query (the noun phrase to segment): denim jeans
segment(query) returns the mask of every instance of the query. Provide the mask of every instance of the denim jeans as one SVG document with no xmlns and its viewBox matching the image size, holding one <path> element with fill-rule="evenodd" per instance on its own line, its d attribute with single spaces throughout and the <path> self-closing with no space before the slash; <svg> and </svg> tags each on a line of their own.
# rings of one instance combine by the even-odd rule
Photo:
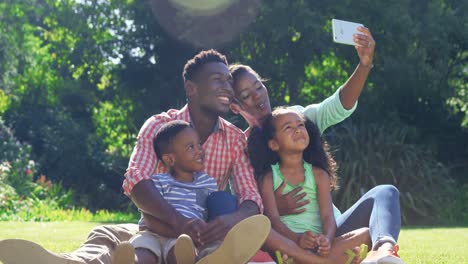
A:
<svg viewBox="0 0 468 264">
<path fill-rule="evenodd" d="M 336 235 L 338 236 L 356 229 L 364 227 L 369 228 L 373 249 L 377 249 L 383 242 L 389 242 L 396 244 L 400 230 L 401 222 L 400 213 L 399 192 L 397 188 L 391 185 L 379 185 L 370 190 L 365 194 L 352 206 L 336 219 L 337 228 Z"/>
<path fill-rule="evenodd" d="M 221 215 L 233 213 L 237 210 L 237 197 L 233 195 L 229 192 L 223 191 L 217 191 L 211 193 L 207 198 L 208 221 L 210 221 Z"/>
</svg>

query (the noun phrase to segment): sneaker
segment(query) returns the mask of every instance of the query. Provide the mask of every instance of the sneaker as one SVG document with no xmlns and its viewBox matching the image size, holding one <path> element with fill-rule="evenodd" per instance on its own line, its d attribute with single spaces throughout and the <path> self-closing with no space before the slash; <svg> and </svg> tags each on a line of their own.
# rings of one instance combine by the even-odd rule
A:
<svg viewBox="0 0 468 264">
<path fill-rule="evenodd" d="M 0 241 L 0 261 L 6 264 L 22 264 L 27 263 L 50 264 L 85 264 L 85 262 L 68 257 L 58 254 L 52 252 L 44 248 L 40 245 L 31 241 L 20 239 L 6 239 Z"/>
<path fill-rule="evenodd" d="M 227 234 L 223 242 L 215 251 L 199 260 L 196 264 L 210 264 L 214 263 L 231 264 L 240 264 L 247 263 L 258 251 L 266 239 L 271 229 L 271 224 L 268 218 L 263 215 L 255 215 L 243 220 L 234 226 Z"/>
<path fill-rule="evenodd" d="M 183 234 L 177 238 L 176 243 L 174 247 L 174 254 L 176 259 L 176 263 L 179 264 L 194 264 L 195 262 L 196 255 L 195 254 L 195 248 L 192 240 L 189 235 Z"/>
<path fill-rule="evenodd" d="M 126 241 L 117 245 L 112 255 L 112 264 L 134 264 L 135 258 L 135 250 L 132 244 Z"/>
<path fill-rule="evenodd" d="M 390 251 L 371 251 L 364 261 L 360 264 L 405 264 L 402 259 L 401 259 L 397 253 L 399 249 L 399 245 L 395 245 L 393 249 Z"/>
</svg>

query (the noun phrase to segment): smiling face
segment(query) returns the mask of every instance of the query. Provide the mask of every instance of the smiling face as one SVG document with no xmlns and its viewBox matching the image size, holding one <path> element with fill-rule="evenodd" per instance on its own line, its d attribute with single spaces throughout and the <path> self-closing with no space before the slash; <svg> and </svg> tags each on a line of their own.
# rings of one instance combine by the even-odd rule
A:
<svg viewBox="0 0 468 264">
<path fill-rule="evenodd" d="M 171 142 L 171 151 L 167 155 L 171 156 L 171 166 L 174 170 L 186 172 L 191 173 L 201 171 L 204 169 L 204 150 L 201 145 L 199 137 L 196 131 L 191 127 L 187 127 L 178 133 L 175 137 Z"/>
<path fill-rule="evenodd" d="M 294 111 L 283 109 L 284 110 L 275 111 L 273 120 L 274 134 L 273 138 L 269 142 L 269 147 L 274 151 L 296 152 L 300 152 L 304 151 L 309 144 L 310 140 L 305 124 L 304 118 Z"/>
<path fill-rule="evenodd" d="M 257 75 L 253 73 L 247 70 L 237 75 L 234 81 L 234 91 L 236 100 L 239 104 L 242 109 L 255 118 L 260 122 L 269 114 L 271 113 L 271 107 L 267 89 Z"/>
<path fill-rule="evenodd" d="M 219 62 L 212 62 L 203 65 L 195 78 L 192 82 L 196 88 L 196 99 L 202 110 L 211 113 L 218 115 L 224 114 L 229 111 L 229 106 L 232 101 L 234 95 L 232 87 L 232 76 L 226 64 Z"/>
</svg>

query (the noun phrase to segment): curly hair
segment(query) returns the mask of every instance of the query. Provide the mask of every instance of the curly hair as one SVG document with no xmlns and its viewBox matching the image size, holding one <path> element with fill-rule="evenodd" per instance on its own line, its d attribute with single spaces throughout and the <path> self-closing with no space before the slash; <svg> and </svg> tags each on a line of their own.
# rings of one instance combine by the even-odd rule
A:
<svg viewBox="0 0 468 264">
<path fill-rule="evenodd" d="M 275 164 L 280 161 L 279 155 L 274 151 L 271 150 L 268 145 L 269 140 L 273 139 L 275 132 L 274 122 L 280 111 L 287 108 L 282 107 L 278 108 L 275 108 L 271 114 L 265 119 L 262 127 L 254 127 L 248 139 L 248 145 L 247 150 L 254 172 L 255 177 L 258 182 L 262 181 L 265 174 L 271 170 L 271 165 Z M 335 190 L 339 189 L 337 175 L 337 165 L 329 149 L 328 143 L 323 139 L 317 126 L 311 121 L 303 117 L 301 113 L 297 113 L 304 118 L 306 127 L 310 140 L 309 144 L 304 151 L 303 155 L 303 159 L 307 162 L 326 171 L 330 177 L 331 189 Z"/>
<path fill-rule="evenodd" d="M 189 80 L 193 80 L 203 65 L 214 62 L 224 63 L 227 67 L 228 63 L 226 58 L 223 54 L 213 49 L 209 49 L 211 50 L 206 50 L 202 51 L 195 55 L 192 59 L 188 60 L 184 67 L 182 76 L 185 82 Z"/>
</svg>

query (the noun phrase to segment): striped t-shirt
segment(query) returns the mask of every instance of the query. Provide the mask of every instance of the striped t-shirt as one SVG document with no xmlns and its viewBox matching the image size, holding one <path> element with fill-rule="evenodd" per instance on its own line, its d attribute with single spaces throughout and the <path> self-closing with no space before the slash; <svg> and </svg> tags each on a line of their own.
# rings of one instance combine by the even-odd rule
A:
<svg viewBox="0 0 468 264">
<path fill-rule="evenodd" d="M 151 177 L 156 187 L 164 199 L 174 208 L 185 217 L 190 218 L 198 218 L 206 220 L 207 216 L 206 201 L 209 194 L 218 190 L 217 182 L 214 178 L 203 172 L 198 172 L 193 175 L 193 182 L 178 182 L 173 176 L 168 173 L 152 175 Z M 143 218 L 140 221 L 140 225 L 144 225 Z"/>
</svg>

